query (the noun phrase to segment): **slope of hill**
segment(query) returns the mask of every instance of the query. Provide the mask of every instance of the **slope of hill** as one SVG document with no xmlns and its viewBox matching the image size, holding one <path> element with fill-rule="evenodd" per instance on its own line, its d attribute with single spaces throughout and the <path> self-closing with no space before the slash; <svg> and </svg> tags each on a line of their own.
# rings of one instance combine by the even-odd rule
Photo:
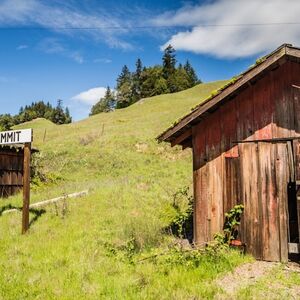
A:
<svg viewBox="0 0 300 300">
<path fill-rule="evenodd" d="M 0 299 L 189 299 L 212 298 L 218 293 L 225 293 L 213 282 L 218 274 L 228 271 L 240 263 L 250 259 L 234 253 L 220 254 L 220 257 L 205 257 L 198 266 L 180 264 L 180 256 L 174 264 L 174 256 L 165 258 L 161 263 L 151 260 L 141 260 L 142 257 L 165 252 L 172 239 L 162 231 L 174 213 L 171 206 L 174 193 L 184 186 L 191 186 L 192 180 L 191 151 L 172 148 L 165 144 L 157 144 L 154 138 L 175 120 L 188 112 L 190 108 L 204 100 L 211 92 L 224 84 L 224 82 L 215 82 L 200 85 L 184 92 L 145 99 L 125 109 L 105 114 L 101 114 L 73 124 L 58 126 L 41 119 L 17 127 L 34 127 L 34 146 L 41 149 L 37 159 L 40 170 L 47 174 L 48 182 L 33 187 L 32 202 L 39 201 L 88 188 L 90 192 L 89 196 L 64 202 L 31 212 L 31 224 L 30 233 L 24 236 L 20 235 L 21 213 L 1 215 L 7 207 L 21 207 L 21 195 L 0 202 Z"/>
</svg>

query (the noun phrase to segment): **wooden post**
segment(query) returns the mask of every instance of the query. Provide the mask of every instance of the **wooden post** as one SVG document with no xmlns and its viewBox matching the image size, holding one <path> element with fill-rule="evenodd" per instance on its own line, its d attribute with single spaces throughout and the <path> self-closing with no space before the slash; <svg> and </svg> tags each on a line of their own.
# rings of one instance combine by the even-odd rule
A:
<svg viewBox="0 0 300 300">
<path fill-rule="evenodd" d="M 25 234 L 29 228 L 29 215 L 30 195 L 30 170 L 31 150 L 31 143 L 25 143 L 24 146 L 24 154 L 23 175 L 23 199 L 22 220 L 22 234 Z"/>
</svg>

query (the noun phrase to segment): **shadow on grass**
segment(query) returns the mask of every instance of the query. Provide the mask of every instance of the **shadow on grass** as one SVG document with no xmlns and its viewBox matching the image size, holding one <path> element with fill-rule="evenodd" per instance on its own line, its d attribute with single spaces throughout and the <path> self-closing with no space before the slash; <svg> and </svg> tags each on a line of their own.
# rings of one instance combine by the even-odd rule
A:
<svg viewBox="0 0 300 300">
<path fill-rule="evenodd" d="M 31 208 L 30 207 L 29 212 L 34 215 L 32 219 L 30 220 L 29 227 L 31 227 L 42 215 L 46 213 L 46 210 L 44 209 L 37 209 Z M 15 209 L 19 211 L 22 211 L 22 207 L 12 206 L 14 205 L 9 204 L 1 207 L 0 208 L 0 217 L 2 216 L 5 211 Z"/>
<path fill-rule="evenodd" d="M 31 227 L 42 215 L 46 213 L 46 210 L 44 209 L 35 209 L 31 208 L 30 210 L 29 208 L 30 213 L 34 214 L 34 217 L 30 220 L 29 227 Z"/>
<path fill-rule="evenodd" d="M 15 209 L 21 211 L 22 209 L 21 207 L 17 207 L 10 204 L 0 207 L 0 215 L 1 217 L 3 213 L 8 210 Z"/>
</svg>

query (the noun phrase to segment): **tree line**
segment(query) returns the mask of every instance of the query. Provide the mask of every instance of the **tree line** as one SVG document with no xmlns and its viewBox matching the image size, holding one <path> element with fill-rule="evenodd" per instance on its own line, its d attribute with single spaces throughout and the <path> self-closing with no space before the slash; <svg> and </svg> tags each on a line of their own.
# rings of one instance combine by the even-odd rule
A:
<svg viewBox="0 0 300 300">
<path fill-rule="evenodd" d="M 90 116 L 103 112 L 108 112 L 115 109 L 124 108 L 129 106 L 143 98 L 150 97 L 162 94 L 178 92 L 192 87 L 200 83 L 201 83 L 194 69 L 188 60 L 187 60 L 183 66 L 180 62 L 177 66 L 176 53 L 174 48 L 170 44 L 164 51 L 162 59 L 162 64 L 148 67 L 143 66 L 141 59 L 137 59 L 135 72 L 131 72 L 128 67 L 124 65 L 121 72 L 116 81 L 116 87 L 114 92 L 108 85 L 105 95 L 91 108 Z"/>
<path fill-rule="evenodd" d="M 34 102 L 30 105 L 26 105 L 25 107 L 21 107 L 18 114 L 15 115 L 5 114 L 0 115 L 0 130 L 8 130 L 12 127 L 19 124 L 30 121 L 37 118 L 44 118 L 49 120 L 56 124 L 67 124 L 73 122 L 68 108 L 63 109 L 63 101 L 58 99 L 56 107 L 52 106 L 49 102 L 44 104 L 44 101 L 40 101 Z"/>
</svg>

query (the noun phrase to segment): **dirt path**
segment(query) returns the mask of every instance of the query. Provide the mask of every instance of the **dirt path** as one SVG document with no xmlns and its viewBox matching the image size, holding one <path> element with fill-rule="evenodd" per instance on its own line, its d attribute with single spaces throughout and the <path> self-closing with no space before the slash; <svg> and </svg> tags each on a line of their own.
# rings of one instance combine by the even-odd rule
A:
<svg viewBox="0 0 300 300">
<path fill-rule="evenodd" d="M 274 291 L 276 296 L 276 289 L 282 288 L 287 289 L 281 285 L 281 280 L 277 281 L 272 271 L 279 269 L 282 275 L 287 277 L 292 275 L 290 274 L 300 274 L 300 265 L 296 263 L 290 263 L 286 265 L 283 265 L 279 263 L 260 261 L 256 261 L 252 263 L 247 263 L 236 268 L 233 272 L 222 277 L 216 280 L 216 284 L 225 292 L 225 295 L 223 294 L 218 295 L 217 299 L 237 299 L 236 294 L 237 296 L 238 291 L 244 288 L 251 286 L 255 286 L 256 283 L 262 279 L 270 278 L 269 286 Z M 289 296 L 293 299 L 299 299 L 300 295 L 300 281 L 298 285 L 290 286 L 287 291 Z M 274 295 L 268 294 L 273 299 L 277 299 Z M 267 290 L 266 293 L 267 299 L 271 299 L 267 295 Z"/>
<path fill-rule="evenodd" d="M 267 274 L 270 270 L 278 264 L 278 263 L 267 262 L 263 261 L 256 261 L 253 263 L 247 263 L 240 266 L 235 269 L 232 274 L 228 274 L 224 277 L 217 280 L 217 284 L 226 292 L 229 294 L 232 294 L 239 289 L 247 286 L 254 283 L 263 276 Z"/>
</svg>

